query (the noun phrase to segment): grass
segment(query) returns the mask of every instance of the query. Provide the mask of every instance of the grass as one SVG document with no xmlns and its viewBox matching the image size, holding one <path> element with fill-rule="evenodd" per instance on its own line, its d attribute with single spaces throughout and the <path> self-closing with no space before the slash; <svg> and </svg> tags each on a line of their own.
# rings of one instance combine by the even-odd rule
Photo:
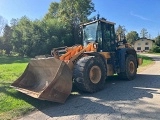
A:
<svg viewBox="0 0 160 120">
<path fill-rule="evenodd" d="M 143 64 L 139 66 L 137 72 L 139 73 L 147 69 L 150 65 L 154 64 L 154 61 L 149 57 L 145 56 L 145 54 L 143 55 L 138 55 L 138 57 L 143 59 Z"/>
<path fill-rule="evenodd" d="M 11 83 L 14 81 L 22 74 L 26 67 L 29 61 L 29 58 L 14 57 L 0 56 L 0 120 L 8 120 L 12 119 L 13 120 L 37 109 L 41 110 L 54 104 L 55 104 L 54 102 L 44 101 L 36 99 L 21 93 L 10 87 Z M 138 56 L 143 58 L 143 62 L 142 66 L 146 66 L 152 63 L 153 62 L 151 58 L 144 56 L 140 55 Z"/>
<path fill-rule="evenodd" d="M 45 107 L 49 106 L 53 103 L 50 102 L 42 101 L 32 98 L 17 91 L 10 87 L 11 83 L 14 81 L 22 74 L 26 67 L 29 60 L 29 58 L 14 57 L 0 56 L 0 120 L 6 120 L 15 119 L 18 117 L 23 115 L 36 109 L 36 108 L 41 109 Z"/>
<path fill-rule="evenodd" d="M 153 58 L 148 57 L 144 55 L 138 55 L 138 57 L 143 59 L 143 64 L 139 67 L 144 67 L 154 63 L 152 59 Z"/>
</svg>

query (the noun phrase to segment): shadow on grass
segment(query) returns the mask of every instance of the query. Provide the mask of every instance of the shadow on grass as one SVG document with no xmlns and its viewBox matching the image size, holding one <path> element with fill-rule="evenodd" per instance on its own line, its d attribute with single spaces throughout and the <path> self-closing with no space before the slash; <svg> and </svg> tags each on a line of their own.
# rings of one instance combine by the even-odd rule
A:
<svg viewBox="0 0 160 120">
<path fill-rule="evenodd" d="M 25 57 L 11 56 L 0 56 L 0 64 L 6 64 L 19 63 L 28 63 L 30 59 L 30 58 Z"/>
</svg>

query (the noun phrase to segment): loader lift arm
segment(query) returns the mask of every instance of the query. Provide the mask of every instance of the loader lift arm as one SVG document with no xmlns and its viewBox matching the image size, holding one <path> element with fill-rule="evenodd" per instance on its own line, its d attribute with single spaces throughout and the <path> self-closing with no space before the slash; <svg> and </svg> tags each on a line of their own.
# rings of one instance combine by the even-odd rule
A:
<svg viewBox="0 0 160 120">
<path fill-rule="evenodd" d="M 67 63 L 70 69 L 73 69 L 74 62 L 75 60 L 77 61 L 80 55 L 82 57 L 81 55 L 86 52 L 96 52 L 97 50 L 97 44 L 95 43 L 90 43 L 85 47 L 81 45 L 75 45 L 71 47 L 64 47 L 62 48 L 61 46 L 62 49 L 57 48 L 52 50 L 51 54 L 56 58 Z M 65 54 L 58 54 L 62 52 Z"/>
</svg>

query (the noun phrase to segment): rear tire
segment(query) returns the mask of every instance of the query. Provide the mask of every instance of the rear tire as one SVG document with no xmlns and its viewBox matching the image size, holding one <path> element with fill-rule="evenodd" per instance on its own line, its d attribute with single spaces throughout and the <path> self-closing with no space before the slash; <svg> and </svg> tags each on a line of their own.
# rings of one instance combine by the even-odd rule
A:
<svg viewBox="0 0 160 120">
<path fill-rule="evenodd" d="M 128 55 L 126 59 L 125 68 L 125 72 L 121 72 L 117 75 L 122 79 L 127 80 L 131 80 L 135 79 L 137 71 L 137 65 L 136 58 L 132 55 Z"/>
<path fill-rule="evenodd" d="M 91 93 L 99 91 L 104 88 L 105 84 L 106 74 L 106 67 L 104 63 L 101 59 L 102 58 L 98 58 L 93 56 L 86 56 L 88 57 L 84 57 L 80 59 L 79 59 L 74 68 L 73 77 L 74 82 L 76 87 L 80 90 L 85 92 L 89 92 Z"/>
</svg>

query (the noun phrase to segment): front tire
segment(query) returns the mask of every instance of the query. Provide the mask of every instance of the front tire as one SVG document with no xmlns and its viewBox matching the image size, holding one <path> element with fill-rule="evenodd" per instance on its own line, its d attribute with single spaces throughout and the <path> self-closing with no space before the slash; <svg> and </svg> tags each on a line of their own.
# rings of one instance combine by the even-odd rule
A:
<svg viewBox="0 0 160 120">
<path fill-rule="evenodd" d="M 132 55 L 128 55 L 126 59 L 125 68 L 125 72 L 121 72 L 118 74 L 121 79 L 127 80 L 131 80 L 135 79 L 137 72 L 137 65 L 136 58 Z"/>
<path fill-rule="evenodd" d="M 89 92 L 91 93 L 99 91 L 104 88 L 105 84 L 106 74 L 106 67 L 104 63 L 101 59 L 102 58 L 98 58 L 93 56 L 86 56 L 88 57 L 84 57 L 80 59 L 79 59 L 74 68 L 73 77 L 74 82 L 76 87 L 80 90 L 85 92 Z"/>
</svg>

